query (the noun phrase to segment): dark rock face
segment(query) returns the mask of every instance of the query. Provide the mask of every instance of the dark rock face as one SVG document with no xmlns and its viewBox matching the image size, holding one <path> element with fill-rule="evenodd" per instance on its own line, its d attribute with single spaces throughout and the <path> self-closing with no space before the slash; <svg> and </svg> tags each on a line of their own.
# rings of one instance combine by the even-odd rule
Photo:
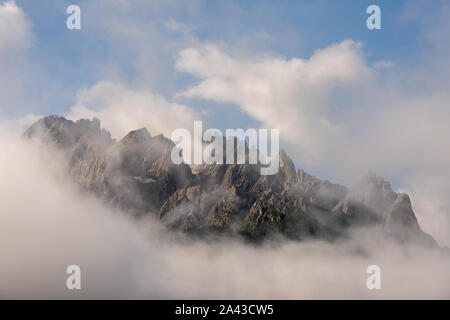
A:
<svg viewBox="0 0 450 320">
<path fill-rule="evenodd" d="M 146 129 L 132 131 L 119 141 L 113 140 L 108 132 L 101 128 L 99 119 L 72 121 L 59 117 L 51 116 L 39 120 L 24 133 L 24 137 L 43 141 L 62 150 L 67 155 L 69 172 L 78 186 L 104 200 L 136 215 L 153 215 L 172 228 L 196 234 L 215 232 L 246 235 L 249 239 L 261 239 L 277 234 L 299 240 L 314 237 L 332 240 L 345 235 L 348 228 L 359 226 L 380 226 L 389 234 L 402 240 L 434 245 L 434 240 L 420 229 L 408 196 L 395 193 L 388 182 L 374 175 L 367 175 L 352 191 L 340 185 L 316 178 L 301 170 L 296 171 L 293 163 L 284 151 L 280 151 L 280 171 L 273 176 L 260 176 L 260 165 L 240 164 L 217 164 L 196 166 L 194 170 L 186 164 L 174 165 L 170 156 L 174 143 L 161 135 L 153 137 Z"/>
</svg>

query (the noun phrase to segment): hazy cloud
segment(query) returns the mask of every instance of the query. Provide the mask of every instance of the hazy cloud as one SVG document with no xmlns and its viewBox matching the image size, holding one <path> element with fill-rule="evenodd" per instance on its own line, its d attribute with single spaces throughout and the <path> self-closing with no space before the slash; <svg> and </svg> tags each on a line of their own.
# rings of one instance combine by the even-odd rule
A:
<svg viewBox="0 0 450 320">
<path fill-rule="evenodd" d="M 284 58 L 271 56 L 241 57 L 230 54 L 213 45 L 207 45 L 197 48 L 189 48 L 181 51 L 177 63 L 177 69 L 199 77 L 201 81 L 180 94 L 186 97 L 197 97 L 222 102 L 230 102 L 238 105 L 247 113 L 261 122 L 263 126 L 280 129 L 282 138 L 299 148 L 307 148 L 308 155 L 314 162 L 318 156 L 317 151 L 324 148 L 328 141 L 335 136 L 336 132 L 340 133 L 341 127 L 330 117 L 334 112 L 332 90 L 371 79 L 371 70 L 366 65 L 361 53 L 361 44 L 347 40 L 317 51 L 308 59 L 293 58 L 288 60 Z"/>
<path fill-rule="evenodd" d="M 0 53 L 5 50 L 11 49 L 24 48 L 28 45 L 31 39 L 31 24 L 22 9 L 16 5 L 15 1 L 11 0 L 12 1 L 7 1 L 0 5 Z"/>
<path fill-rule="evenodd" d="M 30 65 L 27 56 L 27 51 L 33 39 L 32 24 L 22 9 L 16 5 L 16 1 L 7 1 L 0 4 L 0 116 L 9 111 L 15 111 L 24 105 L 28 98 L 24 96 L 24 92 L 27 92 L 27 83 L 31 77 L 30 72 Z"/>
<path fill-rule="evenodd" d="M 147 89 L 133 89 L 128 87 L 122 83 L 114 83 L 106 81 L 102 81 L 90 87 L 80 90 L 77 95 L 77 101 L 68 114 L 68 118 L 75 120 L 82 118 L 87 118 L 98 117 L 102 122 L 102 126 L 111 132 L 114 138 L 120 139 L 130 131 L 144 127 L 148 128 L 152 135 L 163 134 L 168 138 L 176 128 L 192 128 L 194 119 L 198 116 L 194 110 L 184 105 L 173 103 L 168 101 L 161 96 L 152 92 Z"/>
<path fill-rule="evenodd" d="M 80 194 L 65 174 L 64 162 L 58 153 L 19 139 L 2 131 L 0 135 L 0 147 L 2 151 L 0 158 L 0 195 L 0 212 L 0 298 L 236 298 L 256 299 L 345 298 L 371 299 L 384 298 L 449 298 L 450 260 L 436 251 L 411 247 L 406 248 L 382 241 L 374 230 L 362 230 L 353 234 L 353 239 L 344 243 L 298 242 L 269 243 L 258 247 L 231 240 L 193 241 L 173 234 L 152 220 L 135 222 L 119 211 L 110 208 L 93 198 Z M 382 291 L 369 291 L 366 286 L 366 267 L 372 264 L 381 265 Z M 81 266 L 81 291 L 66 290 L 66 267 L 73 264 Z"/>
</svg>

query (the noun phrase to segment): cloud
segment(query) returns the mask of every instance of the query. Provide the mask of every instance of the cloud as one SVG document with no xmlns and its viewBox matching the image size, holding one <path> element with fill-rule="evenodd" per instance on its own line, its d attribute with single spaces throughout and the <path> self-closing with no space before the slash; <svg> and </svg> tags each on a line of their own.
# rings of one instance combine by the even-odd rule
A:
<svg viewBox="0 0 450 320">
<path fill-rule="evenodd" d="M 20 6 L 23 2 L 11 0 L 0 2 L 0 119 L 12 119 L 11 123 L 19 121 L 23 130 L 31 120 L 37 118 L 36 114 L 42 113 L 49 108 L 49 96 L 59 100 L 62 99 L 56 95 L 61 94 L 61 83 L 55 85 L 48 81 L 49 79 L 48 69 L 39 53 L 35 51 L 39 43 L 35 35 L 35 25 L 28 11 Z"/>
<path fill-rule="evenodd" d="M 0 5 L 0 52 L 10 49 L 24 48 L 28 46 L 31 40 L 31 24 L 22 9 L 16 5 L 15 1 L 11 0 L 12 1 L 7 1 Z"/>
<path fill-rule="evenodd" d="M 34 123 L 43 117 L 42 115 L 30 114 L 26 114 L 25 116 L 7 119 L 2 117 L 0 113 L 0 132 L 9 132 L 10 134 L 14 134 L 18 136 L 20 135 Z"/>
<path fill-rule="evenodd" d="M 163 134 L 167 137 L 171 136 L 172 131 L 178 128 L 192 128 L 194 119 L 198 116 L 194 110 L 186 106 L 170 102 L 161 96 L 154 93 L 147 89 L 133 89 L 126 86 L 124 83 L 115 82 L 101 81 L 91 87 L 79 90 L 76 103 L 70 110 L 68 114 L 68 118 L 75 120 L 82 118 L 89 118 L 98 117 L 102 122 L 102 126 L 112 133 L 113 137 L 120 139 L 130 131 L 145 127 L 149 130 L 152 135 Z"/>
<path fill-rule="evenodd" d="M 323 139 L 333 131 L 334 124 L 327 117 L 327 113 L 332 111 L 331 91 L 338 87 L 345 87 L 371 78 L 371 70 L 367 67 L 361 54 L 361 44 L 350 40 L 346 40 L 342 42 L 317 51 L 308 59 L 293 58 L 288 60 L 281 57 L 253 57 L 249 58 L 230 55 L 214 45 L 206 45 L 196 48 L 189 48 L 181 51 L 176 65 L 179 70 L 190 73 L 201 79 L 200 83 L 194 85 L 179 95 L 186 97 L 195 97 L 222 102 L 229 102 L 239 105 L 242 110 L 261 122 L 263 126 L 280 129 L 283 137 L 289 141 L 304 147 L 322 144 Z"/>
<path fill-rule="evenodd" d="M 29 92 L 27 84 L 33 76 L 30 71 L 32 68 L 27 57 L 27 50 L 32 42 L 33 37 L 32 28 L 32 24 L 22 9 L 16 5 L 15 1 L 7 1 L 0 4 L 0 106 L 0 116 L 4 116 L 8 111 L 18 113 L 17 110 L 27 104 L 29 98 L 24 96 L 24 92 Z"/>
<path fill-rule="evenodd" d="M 0 147 L 2 152 L 0 159 L 0 194 L 9 196 L 0 198 L 0 298 L 64 298 L 69 299 L 88 298 L 134 298 L 251 299 L 352 298 L 361 299 L 396 298 L 449 298 L 450 260 L 437 252 L 412 247 L 408 249 L 384 242 L 371 230 L 362 230 L 353 234 L 353 240 L 341 243 L 299 242 L 268 243 L 262 246 L 254 246 L 231 240 L 193 241 L 170 232 L 151 219 L 136 221 L 77 190 L 66 175 L 63 159 L 59 153 L 28 142 L 0 130 Z M 371 291 L 366 288 L 366 267 L 374 263 L 381 267 L 382 291 Z M 81 266 L 81 291 L 66 290 L 66 267 L 73 264 Z"/>
</svg>

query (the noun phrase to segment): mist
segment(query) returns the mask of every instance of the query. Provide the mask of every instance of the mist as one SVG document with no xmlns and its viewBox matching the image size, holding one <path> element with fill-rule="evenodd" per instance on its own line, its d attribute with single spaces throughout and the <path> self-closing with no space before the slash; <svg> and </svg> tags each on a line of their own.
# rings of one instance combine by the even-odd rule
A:
<svg viewBox="0 0 450 320">
<path fill-rule="evenodd" d="M 386 242 L 375 229 L 357 229 L 345 240 L 334 243 L 317 241 L 295 242 L 284 240 L 272 241 L 256 246 L 235 239 L 195 240 L 168 230 L 157 221 L 150 218 L 136 220 L 88 195 L 80 193 L 66 173 L 62 156 L 55 150 L 24 140 L 1 129 L 0 136 L 0 257 L 0 299 L 20 298 L 97 299 L 131 298 L 256 299 L 364 299 L 399 298 L 450 299 L 450 257 L 437 249 L 427 249 Z M 73 264 L 81 267 L 81 290 L 67 290 L 66 285 L 66 267 Z M 381 290 L 367 290 L 367 267 L 373 263 L 381 267 Z"/>
</svg>

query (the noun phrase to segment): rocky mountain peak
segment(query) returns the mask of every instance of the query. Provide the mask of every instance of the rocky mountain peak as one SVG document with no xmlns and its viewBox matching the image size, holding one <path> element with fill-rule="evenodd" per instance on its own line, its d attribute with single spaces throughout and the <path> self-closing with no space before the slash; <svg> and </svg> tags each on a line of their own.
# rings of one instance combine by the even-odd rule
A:
<svg viewBox="0 0 450 320">
<path fill-rule="evenodd" d="M 55 143 L 60 147 L 65 148 L 73 147 L 77 142 L 88 141 L 92 145 L 101 145 L 108 146 L 116 142 L 111 137 L 110 133 L 100 127 L 100 121 L 98 118 L 88 119 L 81 119 L 75 122 L 59 116 L 52 115 L 41 119 L 24 132 L 23 136 L 27 138 L 38 138 L 48 143 L 50 142 Z"/>
<path fill-rule="evenodd" d="M 140 129 L 131 131 L 123 138 L 118 142 L 121 144 L 127 145 L 130 144 L 140 144 L 145 143 L 150 141 L 152 137 L 146 128 L 142 128 Z"/>
<path fill-rule="evenodd" d="M 407 227 L 419 228 L 418 222 L 413 210 L 410 198 L 406 193 L 399 193 L 399 194 L 392 205 L 386 213 L 385 222 L 388 225 L 400 227 L 402 228 Z"/>
<path fill-rule="evenodd" d="M 76 184 L 108 202 L 139 216 L 152 215 L 162 220 L 167 226 L 199 235 L 208 232 L 225 232 L 229 234 L 238 234 L 255 239 L 262 239 L 274 233 L 280 233 L 286 237 L 299 240 L 311 237 L 331 239 L 345 235 L 349 227 L 361 225 L 383 225 L 390 233 L 403 239 L 417 239 L 421 243 L 434 245 L 433 238 L 421 231 L 407 195 L 395 193 L 388 182 L 373 174 L 367 175 L 350 192 L 346 187 L 319 179 L 299 169 L 297 173 L 294 164 L 285 151 L 279 153 L 280 166 L 277 175 L 261 176 L 259 164 L 212 164 L 199 166 L 194 172 L 184 163 L 175 166 L 170 157 L 174 143 L 162 135 L 152 137 L 146 128 L 130 131 L 124 138 L 117 142 L 101 127 L 99 119 L 72 121 L 55 115 L 39 120 L 23 134 L 25 138 L 39 138 L 46 143 L 63 149 L 68 158 L 69 172 Z M 245 144 L 246 156 L 249 148 Z"/>
<path fill-rule="evenodd" d="M 296 171 L 295 166 L 293 162 L 289 156 L 288 156 L 284 150 L 281 150 L 280 153 L 279 158 L 279 162 L 280 170 L 284 175 L 286 179 L 287 182 L 290 183 L 294 182 L 296 179 Z"/>
<path fill-rule="evenodd" d="M 413 210 L 410 198 L 406 193 L 399 193 L 393 204 L 386 213 L 385 220 L 385 227 L 388 233 L 398 239 L 405 242 L 412 243 L 424 244 L 432 246 L 437 246 L 436 241 L 429 235 L 422 231 Z"/>
<path fill-rule="evenodd" d="M 397 194 L 393 191 L 390 183 L 372 173 L 366 175 L 352 188 L 350 197 L 354 200 L 358 201 L 371 208 L 381 217 L 385 216 L 386 212 L 392 205 L 397 197 Z"/>
</svg>

